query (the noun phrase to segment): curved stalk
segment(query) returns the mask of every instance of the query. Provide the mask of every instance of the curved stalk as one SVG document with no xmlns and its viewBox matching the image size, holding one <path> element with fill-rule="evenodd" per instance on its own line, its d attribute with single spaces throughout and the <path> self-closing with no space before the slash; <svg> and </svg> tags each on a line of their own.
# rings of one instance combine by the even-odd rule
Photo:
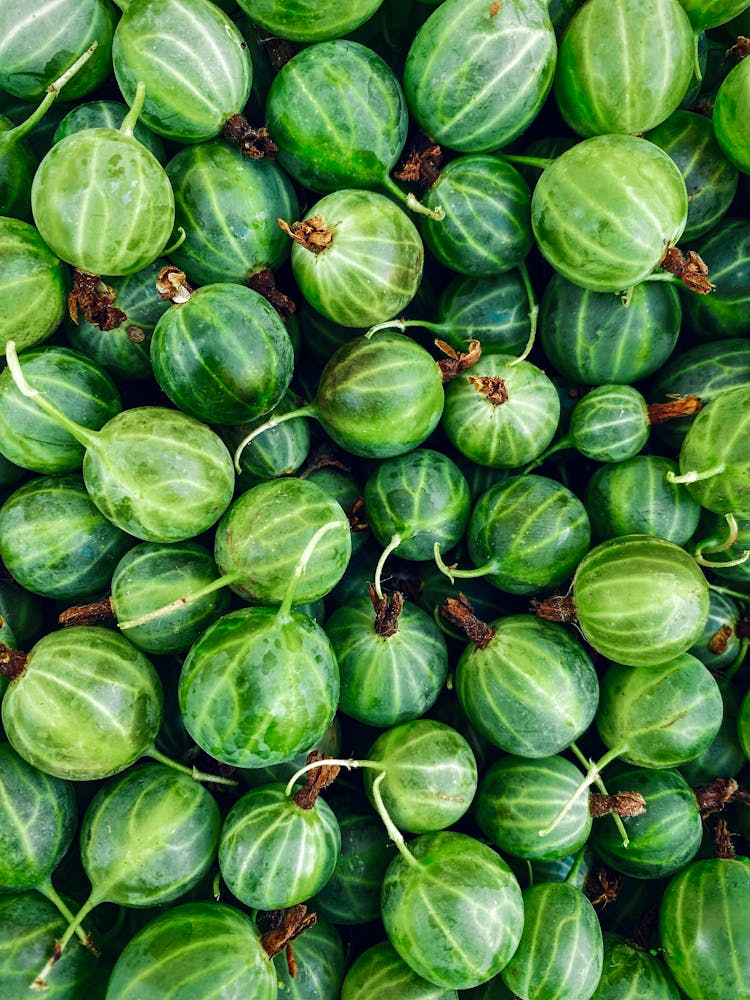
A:
<svg viewBox="0 0 750 1000">
<path fill-rule="evenodd" d="M 674 484 L 689 484 L 709 479 L 724 472 L 726 467 L 723 463 L 703 471 L 693 470 L 680 476 L 670 470 L 666 474 L 667 481 Z"/>
<path fill-rule="evenodd" d="M 403 836 L 393 822 L 384 804 L 380 790 L 380 785 L 387 775 L 384 770 L 373 780 L 372 793 L 377 811 L 386 828 L 389 836 L 408 865 L 414 868 L 421 868 L 422 866 L 408 849 Z"/>
<path fill-rule="evenodd" d="M 320 539 L 329 531 L 340 526 L 340 521 L 330 521 L 321 526 L 314 534 L 303 551 L 294 571 L 277 614 L 277 621 L 284 621 L 289 619 L 294 597 L 300 580 L 306 569 L 309 561 Z"/>
<path fill-rule="evenodd" d="M 234 787 L 239 783 L 235 780 L 201 771 L 194 766 L 190 767 L 177 762 L 162 753 L 153 746 L 143 754 L 149 757 L 164 765 L 187 775 L 199 782 L 206 782 Z"/>
<path fill-rule="evenodd" d="M 249 433 L 239 444 L 234 453 L 234 465 L 237 473 L 241 474 L 242 470 L 240 462 L 242 453 L 247 446 L 257 437 L 264 432 L 273 428 L 288 420 L 300 417 L 317 417 L 315 406 L 312 404 L 292 411 L 287 412 L 278 416 L 270 419 Z"/>
<path fill-rule="evenodd" d="M 125 621 L 118 621 L 119 630 L 125 631 L 146 624 L 196 601 L 239 580 L 239 575 L 235 574 L 227 574 L 218 578 L 197 591 L 179 598 L 166 605 L 146 613 L 137 618 Z"/>
<path fill-rule="evenodd" d="M 53 904 L 68 923 L 75 922 L 75 916 L 54 888 L 49 876 L 45 881 L 34 887 Z M 76 934 L 83 945 L 98 955 L 98 951 L 94 948 L 90 934 L 87 934 L 79 925 L 76 929 Z"/>
<path fill-rule="evenodd" d="M 622 839 L 623 847 L 627 848 L 629 844 L 629 837 L 620 816 L 616 812 L 612 814 L 612 818 Z M 594 762 L 586 758 L 574 742 L 569 748 L 577 758 L 584 768 L 588 769 Z M 601 794 L 608 796 L 609 794 L 603 781 L 599 775 L 595 779 L 595 784 Z"/>
<path fill-rule="evenodd" d="M 138 81 L 136 88 L 136 92 L 131 107 L 121 125 L 119 130 L 121 134 L 128 136 L 133 137 L 135 127 L 144 105 L 146 94 L 146 86 L 144 81 Z"/>
<path fill-rule="evenodd" d="M 415 213 L 424 215 L 436 221 L 442 221 L 445 217 L 445 213 L 441 206 L 438 206 L 434 209 L 429 209 L 421 203 L 413 193 L 406 194 L 394 182 L 388 174 L 383 181 L 384 188 L 401 202 L 406 208 Z"/>
<path fill-rule="evenodd" d="M 470 570 L 460 570 L 445 564 L 441 555 L 441 546 L 439 542 L 435 542 L 433 550 L 435 562 L 439 570 L 450 579 L 451 583 L 455 583 L 455 578 L 479 578 L 485 576 L 492 571 L 494 563 L 488 563 L 481 567 Z"/>
<path fill-rule="evenodd" d="M 100 886 L 100 891 L 95 893 L 93 889 L 91 894 L 68 925 L 61 939 L 55 943 L 53 953 L 34 980 L 30 985 L 30 989 L 34 991 L 43 991 L 49 988 L 46 980 L 57 962 L 62 955 L 67 945 L 78 929 L 85 918 L 99 903 L 105 899 Z"/>
<path fill-rule="evenodd" d="M 580 797 L 599 777 L 601 770 L 628 748 L 623 746 L 609 750 L 596 762 L 590 762 L 587 773 L 577 790 L 572 794 L 564 806 L 556 815 L 547 827 L 538 831 L 538 836 L 541 838 L 549 835 L 567 815 Z"/>
<path fill-rule="evenodd" d="M 530 334 L 524 349 L 520 355 L 507 365 L 512 367 L 525 360 L 533 348 L 536 338 L 539 309 L 535 296 L 526 264 L 523 262 L 517 266 L 523 281 L 529 305 L 529 310 Z"/>
<path fill-rule="evenodd" d="M 292 793 L 294 786 L 300 778 L 304 776 L 308 771 L 324 766 L 336 766 L 350 769 L 369 768 L 385 772 L 385 767 L 381 762 L 359 759 L 344 759 L 324 757 L 320 760 L 313 761 L 305 764 L 293 774 L 285 787 L 285 794 L 288 798 Z"/>
<path fill-rule="evenodd" d="M 381 583 L 383 570 L 388 557 L 401 543 L 403 538 L 399 533 L 395 533 L 381 554 L 375 569 L 374 585 L 377 597 L 382 601 L 383 597 Z"/>
</svg>

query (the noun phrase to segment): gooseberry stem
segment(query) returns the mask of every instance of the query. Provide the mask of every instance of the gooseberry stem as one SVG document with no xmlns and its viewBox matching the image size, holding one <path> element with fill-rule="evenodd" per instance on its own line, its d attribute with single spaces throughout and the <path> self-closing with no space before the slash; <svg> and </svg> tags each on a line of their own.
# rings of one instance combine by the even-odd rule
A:
<svg viewBox="0 0 750 1000">
<path fill-rule="evenodd" d="M 317 415 L 314 405 L 308 405 L 292 411 L 287 412 L 276 417 L 270 419 L 256 428 L 243 438 L 237 447 L 234 454 L 234 463 L 237 474 L 241 474 L 242 470 L 240 462 L 241 456 L 245 448 L 258 436 L 268 430 L 270 430 L 288 420 L 300 417 L 311 417 L 315 418 Z"/>
<path fill-rule="evenodd" d="M 309 771 L 323 766 L 336 766 L 348 769 L 369 768 L 385 772 L 385 767 L 381 762 L 357 759 L 344 759 L 324 757 L 322 759 L 309 762 L 302 766 L 289 780 L 285 788 L 285 794 L 288 798 L 293 790 L 295 784 Z"/>
<path fill-rule="evenodd" d="M 523 262 L 518 265 L 518 270 L 522 278 L 529 305 L 529 311 L 528 315 L 530 324 L 530 334 L 524 349 L 520 355 L 508 364 L 508 367 L 512 367 L 525 360 L 532 350 L 535 343 L 537 328 L 539 309 L 535 296 L 526 264 Z"/>
<path fill-rule="evenodd" d="M 584 860 L 588 846 L 586 842 L 577 853 L 575 858 L 564 880 L 567 883 L 574 884 Z"/>
<path fill-rule="evenodd" d="M 388 557 L 401 543 L 403 539 L 399 533 L 395 533 L 381 554 L 375 569 L 374 584 L 377 597 L 383 601 L 383 596 L 381 584 L 383 570 Z"/>
<path fill-rule="evenodd" d="M 91 57 L 98 46 L 98 41 L 94 41 L 90 47 L 59 77 L 49 85 L 42 101 L 30 116 L 14 128 L 5 133 L 4 137 L 5 141 L 12 136 L 14 140 L 22 137 L 30 131 L 44 116 L 52 104 L 57 98 L 60 91 Z"/>
<path fill-rule="evenodd" d="M 63 953 L 67 945 L 86 917 L 104 898 L 100 889 L 98 893 L 93 891 L 69 924 L 60 940 L 56 941 L 52 954 L 40 972 L 30 986 L 30 990 L 41 991 L 48 989 L 46 979 Z"/>
<path fill-rule="evenodd" d="M 206 782 L 235 787 L 238 783 L 237 781 L 220 775 L 216 775 L 201 771 L 195 767 L 190 767 L 177 762 L 163 754 L 153 746 L 143 754 L 153 759 L 164 765 L 187 775 L 199 782 Z"/>
<path fill-rule="evenodd" d="M 58 910 L 68 923 L 73 923 L 75 920 L 75 916 L 54 888 L 49 877 L 47 880 L 34 887 L 51 902 Z M 77 926 L 75 932 L 82 944 L 97 955 L 98 953 L 92 944 L 91 936 L 84 931 L 80 926 Z"/>
<path fill-rule="evenodd" d="M 745 660 L 748 648 L 750 645 L 750 639 L 744 637 L 740 642 L 740 648 L 736 658 L 733 662 L 724 672 L 724 681 L 729 682 L 742 666 Z"/>
<path fill-rule="evenodd" d="M 671 470 L 666 473 L 666 478 L 668 482 L 675 484 L 689 484 L 709 479 L 724 472 L 726 464 L 722 463 L 703 471 L 693 470 L 682 475 L 677 475 Z"/>
<path fill-rule="evenodd" d="M 133 101 L 129 110 L 120 127 L 119 131 L 123 135 L 132 137 L 139 117 L 143 109 L 146 95 L 146 85 L 144 81 L 138 81 Z"/>
<path fill-rule="evenodd" d="M 174 611 L 178 610 L 206 596 L 235 582 L 239 579 L 238 574 L 227 574 L 220 577 L 198 590 L 188 595 L 183 596 L 168 604 L 144 614 L 137 618 L 125 621 L 118 621 L 118 627 L 122 632 L 146 624 Z"/>
<path fill-rule="evenodd" d="M 507 162 L 518 165 L 535 167 L 544 170 L 554 162 L 554 158 L 549 158 L 508 154 L 503 153 L 501 158 Z"/>
<path fill-rule="evenodd" d="M 306 569 L 310 559 L 321 538 L 331 530 L 341 526 L 339 521 L 330 521 L 318 528 L 309 541 L 303 551 L 299 560 L 296 565 L 292 576 L 283 598 L 277 614 L 277 621 L 283 621 L 289 619 L 294 597 L 300 580 Z"/>
<path fill-rule="evenodd" d="M 552 444 L 531 462 L 526 465 L 522 470 L 522 474 L 526 475 L 539 466 L 550 457 L 559 451 L 574 447 L 571 437 L 569 434 Z"/>
<path fill-rule="evenodd" d="M 623 847 L 627 848 L 629 844 L 629 837 L 622 821 L 622 818 L 615 811 L 611 816 L 622 839 L 622 843 Z M 584 756 L 574 741 L 569 748 L 577 758 L 584 768 L 588 769 L 594 763 Z M 600 776 L 597 776 L 594 783 L 602 795 L 608 796 L 609 794 L 603 781 Z"/>
<path fill-rule="evenodd" d="M 383 181 L 383 185 L 386 190 L 393 195 L 412 212 L 423 215 L 437 221 L 442 221 L 445 217 L 445 213 L 441 206 L 431 209 L 422 204 L 412 192 L 406 194 L 394 182 L 388 174 Z"/>
<path fill-rule="evenodd" d="M 608 750 L 597 762 L 589 762 L 587 773 L 583 781 L 571 796 L 563 807 L 556 815 L 548 826 L 538 832 L 539 838 L 548 836 L 568 814 L 579 798 L 598 778 L 601 770 L 624 751 L 627 747 L 621 747 Z"/>
<path fill-rule="evenodd" d="M 374 325 L 364 335 L 366 339 L 369 339 L 376 333 L 383 330 L 395 329 L 402 333 L 408 328 L 423 328 L 438 333 L 443 333 L 448 332 L 451 328 L 449 325 L 419 320 L 411 320 L 394 319 Z"/>
<path fill-rule="evenodd" d="M 696 30 L 693 34 L 693 70 L 695 78 L 698 83 L 702 82 L 703 76 L 700 64 L 699 51 L 699 44 L 700 32 Z"/>
<path fill-rule="evenodd" d="M 372 793 L 376 809 L 387 830 L 389 837 L 393 842 L 403 858 L 410 867 L 421 868 L 420 864 L 407 847 L 403 836 L 393 822 L 384 804 L 379 786 L 386 777 L 385 769 L 373 780 Z"/>
<path fill-rule="evenodd" d="M 470 570 L 461 570 L 451 567 L 444 563 L 441 554 L 441 544 L 435 541 L 433 550 L 435 562 L 439 570 L 450 579 L 451 583 L 455 583 L 455 578 L 479 578 L 485 576 L 492 571 L 493 563 L 487 563 L 481 567 Z"/>
<path fill-rule="evenodd" d="M 727 538 L 720 542 L 713 537 L 705 540 L 696 547 L 694 557 L 699 564 L 710 568 L 720 568 L 740 565 L 750 558 L 750 550 L 743 550 L 733 561 L 714 561 L 706 559 L 703 555 L 704 551 L 715 553 L 726 551 L 734 545 L 739 535 L 739 527 L 736 517 L 730 513 L 724 516 L 729 529 Z"/>
</svg>

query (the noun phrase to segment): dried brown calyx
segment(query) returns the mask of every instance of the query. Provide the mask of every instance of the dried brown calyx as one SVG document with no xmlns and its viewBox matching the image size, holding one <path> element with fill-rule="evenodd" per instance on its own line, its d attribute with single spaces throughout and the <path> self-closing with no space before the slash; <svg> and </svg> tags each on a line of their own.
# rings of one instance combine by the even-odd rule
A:
<svg viewBox="0 0 750 1000">
<path fill-rule="evenodd" d="M 322 252 L 332 243 L 334 232 L 332 228 L 328 226 L 321 216 L 316 215 L 306 220 L 295 222 L 290 225 L 281 219 L 277 219 L 278 224 L 282 230 L 298 244 L 313 253 L 317 254 Z"/>
<path fill-rule="evenodd" d="M 375 586 L 370 582 L 369 587 L 369 594 L 375 613 L 374 631 L 380 636 L 386 638 L 393 636 L 398 632 L 398 619 L 403 608 L 403 596 L 399 590 L 390 595 L 378 596 Z"/>
<path fill-rule="evenodd" d="M 487 647 L 495 634 L 495 629 L 478 619 L 470 603 L 463 593 L 459 593 L 459 599 L 449 598 L 440 608 L 440 613 L 445 620 L 459 630 L 481 650 Z"/>
<path fill-rule="evenodd" d="M 732 627 L 727 624 L 723 624 L 714 634 L 709 641 L 708 646 L 709 650 L 715 655 L 719 655 L 725 652 L 728 646 L 729 641 L 732 636 Z"/>
<path fill-rule="evenodd" d="M 346 513 L 351 532 L 358 533 L 368 530 L 369 526 L 366 518 L 364 498 L 360 496 L 353 503 Z"/>
<path fill-rule="evenodd" d="M 506 385 L 503 379 L 498 376 L 478 376 L 470 375 L 467 379 L 477 392 L 485 396 L 490 403 L 495 406 L 501 405 L 507 401 L 509 397 Z"/>
<path fill-rule="evenodd" d="M 61 613 L 58 618 L 58 623 L 64 627 L 80 625 L 110 624 L 116 622 L 116 617 L 111 598 L 107 597 L 99 601 L 84 605 L 72 606 Z"/>
<path fill-rule="evenodd" d="M 684 395 L 668 394 L 668 402 L 651 404 L 647 406 L 648 420 L 651 425 L 657 425 L 682 416 L 691 416 L 699 412 L 702 408 L 703 404 L 701 399 L 694 395 Z"/>
<path fill-rule="evenodd" d="M 588 875 L 585 887 L 585 892 L 593 906 L 605 907 L 616 899 L 624 883 L 624 877 L 611 869 L 601 862 L 597 862 L 593 867 Z"/>
<path fill-rule="evenodd" d="M 545 620 L 564 623 L 577 622 L 577 611 L 574 598 L 570 596 L 553 596 L 542 601 L 536 600 L 531 600 L 531 610 L 539 617 Z"/>
<path fill-rule="evenodd" d="M 160 270 L 156 280 L 156 289 L 164 300 L 170 300 L 176 304 L 182 304 L 188 301 L 193 291 L 187 280 L 185 273 L 173 265 L 167 265 Z"/>
<path fill-rule="evenodd" d="M 291 945 L 294 939 L 311 927 L 317 922 L 317 916 L 314 912 L 308 913 L 306 904 L 298 904 L 286 910 L 266 911 L 263 916 L 263 922 L 268 929 L 261 935 L 261 944 L 269 958 L 286 949 L 287 966 L 291 977 L 295 978 L 297 974 L 297 966 Z"/>
<path fill-rule="evenodd" d="M 293 58 L 297 51 L 295 47 L 288 41 L 277 37 L 268 32 L 263 28 L 254 23 L 253 27 L 256 34 L 268 54 L 271 63 L 274 69 L 278 71 L 288 62 Z"/>
<path fill-rule="evenodd" d="M 25 670 L 27 661 L 27 653 L 13 649 L 0 642 L 0 676 L 4 677 L 10 681 L 15 680 L 23 674 Z"/>
<path fill-rule="evenodd" d="M 705 821 L 709 816 L 721 812 L 725 807 L 736 799 L 740 790 L 737 781 L 733 778 L 716 777 L 709 785 L 696 787 L 693 792 L 701 814 L 701 818 Z"/>
<path fill-rule="evenodd" d="M 734 44 L 727 49 L 725 53 L 725 61 L 732 59 L 740 62 L 750 54 L 750 39 L 743 36 L 738 36 Z"/>
<path fill-rule="evenodd" d="M 735 858 L 736 854 L 732 840 L 736 835 L 731 832 L 726 822 L 721 819 L 716 825 L 714 836 L 714 849 L 716 858 L 731 860 Z"/>
<path fill-rule="evenodd" d="M 592 793 L 589 797 L 589 810 L 592 817 L 598 818 L 608 815 L 615 814 L 621 817 L 632 817 L 643 814 L 646 810 L 646 801 L 640 793 L 624 791 L 610 795 L 608 794 Z"/>
<path fill-rule="evenodd" d="M 222 130 L 224 137 L 232 144 L 237 146 L 243 154 L 253 159 L 272 158 L 279 148 L 272 140 L 266 127 L 255 128 L 250 125 L 242 114 L 235 114 L 226 121 Z"/>
<path fill-rule="evenodd" d="M 496 17 L 500 11 L 502 6 L 502 0 L 494 0 L 490 5 L 489 12 L 489 16 L 491 20 Z"/>
<path fill-rule="evenodd" d="M 98 276 L 73 268 L 73 286 L 68 298 L 68 308 L 69 314 L 74 323 L 78 324 L 80 314 L 92 325 L 104 332 L 117 328 L 127 319 L 127 314 L 114 305 L 118 293 Z"/>
<path fill-rule="evenodd" d="M 481 356 L 481 345 L 479 341 L 475 340 L 470 341 L 467 352 L 458 352 L 447 342 L 438 339 L 433 342 L 447 357 L 437 362 L 444 384 L 458 377 L 477 362 Z"/>
<path fill-rule="evenodd" d="M 421 133 L 411 146 L 409 153 L 399 166 L 393 173 L 394 179 L 407 183 L 414 183 L 425 189 L 431 188 L 438 180 L 443 161 L 443 156 L 441 147 L 428 137 Z"/>
<path fill-rule="evenodd" d="M 249 287 L 265 298 L 273 307 L 285 323 L 296 310 L 296 304 L 292 299 L 280 290 L 276 284 L 275 277 L 270 269 L 266 268 L 249 276 L 248 281 Z"/>
<path fill-rule="evenodd" d="M 676 247 L 668 247 L 659 265 L 663 269 L 678 277 L 688 289 L 698 294 L 707 294 L 714 290 L 715 286 L 708 278 L 708 269 L 700 256 L 695 251 L 688 251 L 685 255 Z"/>
<path fill-rule="evenodd" d="M 337 765 L 324 763 L 332 758 L 314 750 L 307 755 L 306 764 L 320 763 L 320 766 L 313 768 L 305 774 L 306 784 L 294 794 L 293 800 L 296 805 L 303 809 L 308 810 L 313 808 L 320 793 L 335 781 L 341 768 Z"/>
</svg>

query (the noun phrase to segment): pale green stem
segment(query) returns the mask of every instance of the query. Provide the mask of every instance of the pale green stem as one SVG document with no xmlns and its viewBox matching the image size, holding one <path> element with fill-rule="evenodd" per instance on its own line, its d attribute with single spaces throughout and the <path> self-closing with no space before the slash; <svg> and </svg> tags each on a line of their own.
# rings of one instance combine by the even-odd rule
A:
<svg viewBox="0 0 750 1000">
<path fill-rule="evenodd" d="M 174 243 L 162 251 L 162 256 L 168 256 L 180 247 L 186 239 L 186 231 L 182 226 L 178 226 L 178 237 Z"/>
<path fill-rule="evenodd" d="M 389 836 L 408 865 L 414 868 L 421 868 L 422 866 L 408 849 L 403 836 L 393 822 L 384 804 L 379 786 L 386 777 L 385 771 L 382 772 L 373 780 L 372 793 L 376 809 L 387 830 Z"/>
<path fill-rule="evenodd" d="M 378 561 L 375 571 L 374 584 L 377 597 L 382 601 L 383 597 L 381 583 L 383 570 L 388 557 L 401 543 L 403 538 L 399 533 L 395 533 L 390 540 L 388 544 L 384 549 Z"/>
<path fill-rule="evenodd" d="M 714 536 L 704 540 L 696 548 L 696 558 L 705 551 L 713 553 L 726 551 L 732 547 L 737 540 L 739 532 L 739 526 L 736 517 L 730 513 L 724 516 L 729 529 L 727 537 L 720 542 Z"/>
<path fill-rule="evenodd" d="M 245 437 L 236 448 L 234 455 L 234 461 L 235 469 L 239 475 L 242 471 L 240 461 L 242 453 L 247 446 L 257 437 L 266 431 L 271 429 L 289 420 L 301 417 L 312 417 L 316 418 L 317 414 L 314 405 L 309 405 L 272 418 L 267 421 L 256 428 Z"/>
<path fill-rule="evenodd" d="M 146 95 L 146 85 L 144 81 L 138 81 L 132 105 L 121 125 L 119 130 L 121 134 L 132 137 L 139 117 L 143 109 Z"/>
<path fill-rule="evenodd" d="M 744 564 L 750 557 L 750 550 L 743 550 L 735 559 L 726 561 L 705 559 L 699 549 L 694 552 L 694 558 L 699 565 L 709 568 L 715 568 L 719 569 L 728 568 Z"/>
<path fill-rule="evenodd" d="M 47 880 L 37 885 L 36 889 L 48 899 L 56 907 L 67 922 L 70 923 L 74 922 L 75 916 L 54 888 L 49 877 Z M 76 934 L 83 945 L 98 954 L 93 946 L 90 935 L 85 932 L 79 925 L 76 929 Z"/>
<path fill-rule="evenodd" d="M 198 600 L 239 580 L 239 573 L 223 575 L 197 591 L 181 597 L 170 603 L 146 613 L 135 619 L 124 621 L 118 621 L 119 630 L 125 631 L 146 624 L 174 611 L 178 610 Z"/>
<path fill-rule="evenodd" d="M 510 163 L 534 167 L 544 170 L 554 162 L 554 158 L 548 158 L 510 154 L 503 153 L 500 158 Z"/>
<path fill-rule="evenodd" d="M 39 391 L 30 386 L 22 372 L 19 362 L 14 341 L 10 339 L 6 346 L 6 359 L 13 381 L 20 392 L 27 398 L 31 399 L 42 410 L 65 429 L 81 444 L 86 448 L 95 447 L 98 437 L 97 433 L 89 430 L 76 423 L 61 410 L 51 402 Z"/>
<path fill-rule="evenodd" d="M 14 140 L 26 134 L 41 120 L 58 96 L 60 91 L 89 59 L 97 48 L 99 43 L 95 40 L 90 47 L 56 80 L 48 86 L 45 96 L 40 104 L 32 114 L 20 124 L 3 135 L 5 141 L 12 136 Z"/>
<path fill-rule="evenodd" d="M 622 821 L 622 819 L 616 812 L 611 815 L 622 840 L 623 847 L 627 848 L 629 844 L 629 837 Z M 588 769 L 594 762 L 587 758 L 583 754 L 574 742 L 568 747 L 572 751 L 584 768 Z M 608 796 L 609 793 L 601 777 L 596 777 L 595 782 L 596 786 L 601 794 Z"/>
<path fill-rule="evenodd" d="M 31 984 L 30 989 L 34 991 L 43 991 L 49 988 L 46 979 L 62 955 L 70 940 L 88 914 L 105 898 L 101 886 L 98 892 L 93 891 L 87 900 L 82 906 L 69 924 L 60 940 L 55 943 L 55 947 L 52 955 Z"/>
<path fill-rule="evenodd" d="M 149 750 L 145 751 L 144 755 L 191 777 L 198 782 L 206 782 L 235 787 L 239 783 L 235 780 L 201 771 L 194 767 L 188 767 L 177 762 L 162 753 L 152 746 Z"/>
<path fill-rule="evenodd" d="M 724 472 L 726 464 L 722 463 L 703 471 L 691 471 L 682 475 L 677 475 L 671 470 L 667 472 L 666 477 L 667 481 L 674 484 L 689 484 L 709 479 Z"/>
<path fill-rule="evenodd" d="M 380 323 L 370 328 L 364 335 L 365 339 L 370 339 L 374 334 L 382 330 L 395 329 L 403 333 L 409 328 L 422 328 L 439 333 L 447 332 L 452 328 L 450 324 L 443 324 L 420 320 L 410 320 L 395 319 Z"/>
<path fill-rule="evenodd" d="M 585 857 L 588 847 L 588 841 L 579 850 L 564 880 L 567 883 L 573 884 L 579 872 Z"/>
<path fill-rule="evenodd" d="M 666 282 L 676 284 L 682 284 L 681 279 L 677 276 L 665 271 L 656 271 L 651 273 L 644 278 L 638 283 L 647 282 Z M 628 290 L 632 296 L 632 288 Z"/>
<path fill-rule="evenodd" d="M 336 766 L 345 768 L 349 770 L 363 768 L 368 768 L 377 770 L 385 773 L 385 766 L 380 762 L 367 760 L 355 759 L 324 758 L 324 759 L 314 761 L 307 763 L 292 775 L 285 788 L 285 794 L 288 798 L 293 790 L 295 784 L 309 771 L 323 766 Z"/>
<path fill-rule="evenodd" d="M 580 797 L 598 778 L 602 768 L 620 755 L 627 748 L 623 746 L 607 751 L 596 763 L 590 763 L 586 776 L 578 788 L 568 800 L 565 805 L 556 815 L 548 826 L 537 832 L 540 838 L 549 835 L 567 815 Z"/>
<path fill-rule="evenodd" d="M 277 614 L 277 621 L 284 621 L 289 619 L 294 598 L 299 582 L 306 569 L 310 559 L 321 538 L 330 531 L 336 528 L 341 528 L 341 521 L 330 521 L 321 526 L 313 535 L 303 551 L 299 560 L 296 565 L 292 576 L 283 598 Z"/>
<path fill-rule="evenodd" d="M 481 567 L 470 570 L 461 570 L 447 566 L 444 562 L 441 555 L 441 546 L 439 542 L 435 542 L 433 550 L 436 564 L 439 570 L 450 579 L 451 583 L 455 583 L 455 578 L 479 578 L 485 576 L 493 570 L 494 563 L 488 563 Z"/>
<path fill-rule="evenodd" d="M 744 637 L 740 642 L 740 649 L 737 656 L 733 662 L 724 672 L 724 680 L 729 681 L 738 671 L 742 666 L 746 657 L 747 651 L 750 644 L 750 639 Z"/>
<path fill-rule="evenodd" d="M 708 584 L 710 590 L 728 596 L 733 597 L 746 602 L 750 601 L 750 594 L 741 592 L 722 586 L 711 583 Z"/>
<path fill-rule="evenodd" d="M 518 267 L 518 269 L 523 281 L 529 306 L 529 310 L 530 334 L 524 349 L 520 355 L 507 365 L 511 367 L 525 360 L 533 348 L 536 338 L 539 307 L 535 297 L 529 274 L 526 265 L 522 262 Z"/>
<path fill-rule="evenodd" d="M 700 32 L 696 31 L 693 37 L 693 70 L 695 78 L 697 82 L 702 82 L 703 76 L 700 64 L 699 51 L 699 44 Z"/>
<path fill-rule="evenodd" d="M 389 175 L 386 175 L 383 181 L 384 188 L 396 197 L 406 208 L 415 213 L 424 215 L 436 221 L 442 221 L 445 217 L 445 213 L 442 207 L 438 206 L 434 209 L 430 209 L 423 205 L 419 201 L 413 193 L 406 193 L 402 191 Z"/>
<path fill-rule="evenodd" d="M 521 474 L 527 474 L 539 466 L 550 457 L 557 452 L 574 447 L 569 433 L 551 445 L 534 460 L 526 465 L 523 469 Z"/>
</svg>

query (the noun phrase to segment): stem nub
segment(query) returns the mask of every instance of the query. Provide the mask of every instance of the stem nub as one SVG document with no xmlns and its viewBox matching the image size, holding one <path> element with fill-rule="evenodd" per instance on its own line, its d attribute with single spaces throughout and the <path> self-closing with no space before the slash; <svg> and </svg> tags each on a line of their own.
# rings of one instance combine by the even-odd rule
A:
<svg viewBox="0 0 750 1000">
<path fill-rule="evenodd" d="M 495 629 L 478 619 L 465 595 L 461 593 L 458 599 L 448 598 L 441 608 L 441 614 L 450 624 L 456 626 L 470 641 L 474 642 L 478 649 L 484 649 L 488 646 L 495 634 Z"/>
</svg>

